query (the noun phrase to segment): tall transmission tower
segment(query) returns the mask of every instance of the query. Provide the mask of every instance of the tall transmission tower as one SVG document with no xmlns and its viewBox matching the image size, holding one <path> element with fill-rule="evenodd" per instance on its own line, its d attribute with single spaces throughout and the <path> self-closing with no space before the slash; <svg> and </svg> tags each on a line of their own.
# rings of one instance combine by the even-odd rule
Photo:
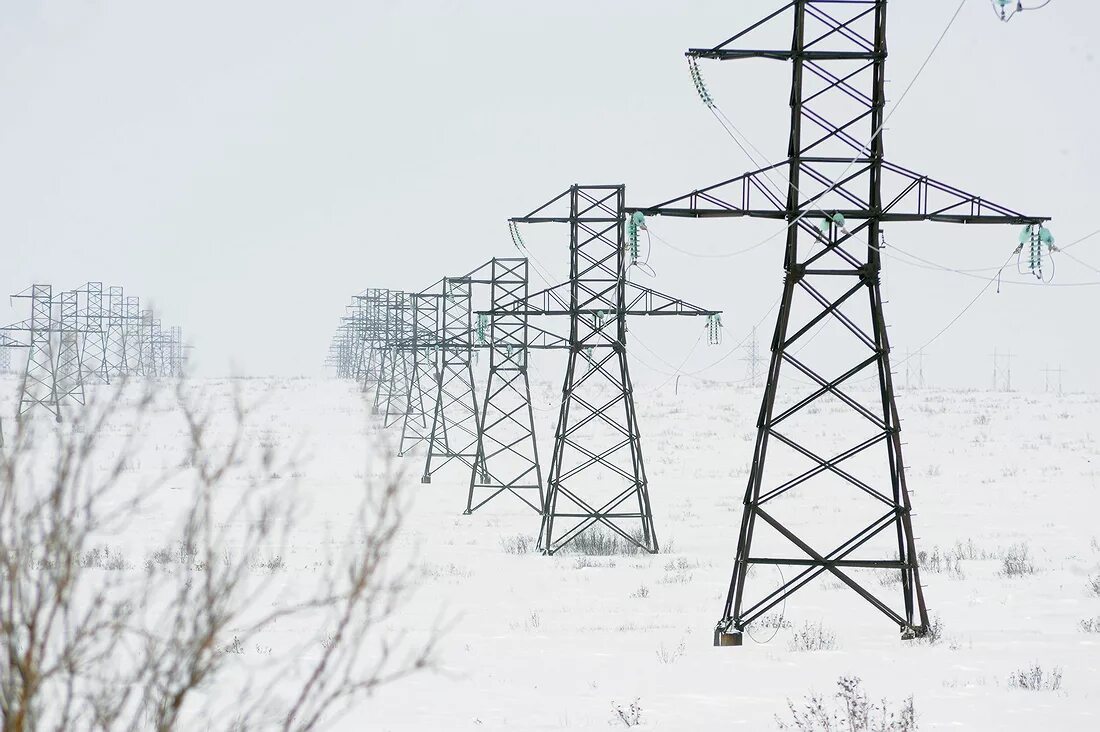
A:
<svg viewBox="0 0 1100 732">
<path fill-rule="evenodd" d="M 75 291 L 83 302 L 78 302 L 78 317 L 80 321 L 80 339 L 81 343 L 80 362 L 84 376 L 103 383 L 109 383 L 108 328 L 109 323 L 108 312 L 104 306 L 103 282 L 87 282 Z"/>
<path fill-rule="evenodd" d="M 21 387 L 17 415 L 22 416 L 36 405 L 52 413 L 57 421 L 62 421 L 57 389 L 55 361 L 56 356 L 53 340 L 53 295 L 52 286 L 47 284 L 36 284 L 19 293 L 12 295 L 12 299 L 26 299 L 30 301 L 30 317 L 22 322 L 10 325 L 3 330 L 10 332 L 26 332 L 28 351 Z"/>
<path fill-rule="evenodd" d="M 476 456 L 479 428 L 479 422 L 473 370 L 473 329 L 472 314 L 473 278 L 468 275 L 461 277 L 445 277 L 442 282 L 443 297 L 439 300 L 440 314 L 440 331 L 435 393 L 432 400 L 433 410 L 422 481 L 430 484 L 432 474 L 453 461 L 458 461 L 471 470 Z"/>
<path fill-rule="evenodd" d="M 403 456 L 419 445 L 431 440 L 431 425 L 437 382 L 437 360 L 439 345 L 439 301 L 442 295 L 420 291 L 411 295 L 411 321 L 410 340 L 402 345 L 411 360 L 411 376 L 406 385 L 405 410 L 399 447 L 398 456 Z"/>
<path fill-rule="evenodd" d="M 628 281 L 625 196 L 624 185 L 575 185 L 525 216 L 511 219 L 512 224 L 561 223 L 569 226 L 569 281 L 504 306 L 515 315 L 569 317 L 568 352 L 562 399 L 549 474 L 539 547 L 546 553 L 554 553 L 594 526 L 601 526 L 628 543 L 655 554 L 658 550 L 627 356 L 627 315 L 675 315 L 712 316 L 717 314 Z M 582 480 L 582 475 L 596 473 L 602 480 Z"/>
<path fill-rule="evenodd" d="M 141 348 L 142 310 L 139 296 L 125 296 L 124 307 L 124 323 L 122 327 L 123 346 L 121 363 L 125 363 L 126 374 L 141 374 Z"/>
<path fill-rule="evenodd" d="M 7 333 L 0 329 L 0 373 L 7 374 L 11 372 L 11 351 L 16 348 L 23 348 L 23 344 L 7 335 Z M 2 417 L 0 417 L 0 448 L 4 447 L 4 434 Z"/>
<path fill-rule="evenodd" d="M 81 329 L 78 291 L 66 291 L 61 293 L 59 302 L 60 314 L 58 334 L 59 343 L 54 375 L 56 396 L 59 406 L 71 402 L 82 406 L 85 402 L 84 375 L 85 371 L 82 359 Z"/>
<path fill-rule="evenodd" d="M 410 357 L 413 327 L 412 310 L 412 293 L 401 291 L 390 291 L 391 302 L 386 311 L 386 323 L 385 346 L 381 367 L 382 373 L 375 401 L 376 411 L 383 411 L 383 426 L 388 427 L 398 422 L 403 422 L 409 407 L 407 401 L 412 379 L 412 363 Z"/>
<path fill-rule="evenodd" d="M 107 291 L 106 314 L 103 339 L 104 343 L 104 372 L 107 380 L 127 374 L 129 370 L 127 358 L 125 335 L 126 331 L 126 299 L 123 286 L 109 286 Z"/>
<path fill-rule="evenodd" d="M 715 47 L 691 49 L 686 53 L 705 103 L 715 107 L 698 74 L 697 59 L 733 60 L 762 59 L 792 63 L 789 159 L 641 210 L 648 215 L 699 217 L 757 217 L 786 221 L 785 277 L 744 506 L 731 584 L 714 636 L 715 645 L 740 645 L 745 628 L 827 571 L 883 614 L 908 638 L 924 635 L 929 624 L 919 575 L 880 288 L 880 236 L 883 223 L 927 221 L 962 224 L 1041 224 L 1047 218 L 1026 216 L 885 160 L 883 141 L 887 45 L 887 0 L 794 0 Z M 851 445 L 828 457 L 835 447 L 816 438 L 822 430 L 807 408 L 827 399 L 844 406 L 852 427 L 833 437 Z M 800 350 L 826 321 L 845 341 L 821 353 Z M 881 586 L 867 571 L 896 571 L 900 579 L 900 605 L 880 599 Z M 844 503 L 844 511 L 824 526 L 809 503 L 826 495 Z M 868 372 L 878 382 L 873 399 L 865 402 L 846 383 Z M 761 563 L 792 568 L 776 586 L 766 584 L 767 573 L 749 571 Z M 790 47 L 774 47 L 769 35 L 783 21 L 790 30 Z M 814 384 L 805 394 L 795 379 L 784 379 L 784 366 Z M 775 192 L 772 179 L 786 170 L 786 178 Z"/>
<path fill-rule="evenodd" d="M 495 258 L 488 264 L 490 293 L 489 311 L 478 315 L 477 341 L 489 350 L 489 370 L 480 414 L 474 464 L 472 468 L 466 511 L 470 514 L 498 496 L 508 492 L 542 515 L 545 503 L 544 485 L 536 438 L 528 369 L 532 335 L 528 315 L 510 312 L 506 306 L 510 303 L 526 303 L 529 295 L 529 266 L 527 258 Z"/>
</svg>

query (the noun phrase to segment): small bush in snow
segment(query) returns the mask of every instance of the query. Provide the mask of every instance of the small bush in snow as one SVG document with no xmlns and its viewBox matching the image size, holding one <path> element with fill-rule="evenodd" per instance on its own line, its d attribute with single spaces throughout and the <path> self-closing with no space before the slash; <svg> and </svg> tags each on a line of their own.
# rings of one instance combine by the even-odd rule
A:
<svg viewBox="0 0 1100 732">
<path fill-rule="evenodd" d="M 644 585 L 642 585 L 630 595 L 633 598 L 637 598 L 641 599 L 649 596 L 649 589 Z"/>
<path fill-rule="evenodd" d="M 972 539 L 968 539 L 965 545 L 960 541 L 956 542 L 953 553 L 955 558 L 959 560 L 984 560 L 990 558 L 990 554 L 986 550 L 978 548 L 974 543 Z"/>
<path fill-rule="evenodd" d="M 836 634 L 827 629 L 821 624 L 806 623 L 795 632 L 789 643 L 789 650 L 794 651 L 813 651 L 834 650 L 837 646 Z"/>
<path fill-rule="evenodd" d="M 813 693 L 798 706 L 788 698 L 789 720 L 784 720 L 777 715 L 775 719 L 778 729 L 804 732 L 910 732 L 917 729 L 917 724 L 913 696 L 908 697 L 898 708 L 892 708 L 885 699 L 879 702 L 869 700 L 858 677 L 842 677 L 837 681 L 838 690 L 831 701 Z"/>
<path fill-rule="evenodd" d="M 756 628 L 767 629 L 788 629 L 792 627 L 792 623 L 781 615 L 774 613 L 769 613 L 760 617 L 752 622 L 752 626 Z"/>
<path fill-rule="evenodd" d="M 637 698 L 625 708 L 621 705 L 613 703 L 612 706 L 613 713 L 612 724 L 621 724 L 626 727 L 630 728 L 637 727 L 641 724 L 641 718 L 642 710 L 640 706 L 640 700 Z"/>
<path fill-rule="evenodd" d="M 964 575 L 961 568 L 959 555 L 954 555 L 949 551 L 942 551 L 936 545 L 931 552 L 923 551 L 918 551 L 918 563 L 921 570 L 937 574 L 944 574 L 961 579 Z"/>
<path fill-rule="evenodd" d="M 1030 559 L 1027 544 L 1020 544 L 1014 545 L 1005 551 L 1001 558 L 1002 565 L 1000 574 L 1007 577 L 1024 576 L 1034 574 L 1036 570 Z"/>
<path fill-rule="evenodd" d="M 1095 618 L 1084 619 L 1080 621 L 1080 627 L 1083 632 L 1090 633 L 1100 633 L 1100 615 Z"/>
<path fill-rule="evenodd" d="M 81 569 L 94 568 L 116 571 L 122 571 L 132 569 L 134 565 L 122 555 L 117 549 L 112 552 L 109 546 L 95 547 L 90 550 L 81 553 L 77 558 L 77 564 Z"/>
<path fill-rule="evenodd" d="M 1038 663 L 1032 667 L 1016 671 L 1010 674 L 1008 681 L 1008 687 L 1036 691 L 1056 691 L 1060 689 L 1062 678 L 1062 670 L 1057 667 L 1046 673 Z"/>
<path fill-rule="evenodd" d="M 575 560 L 575 569 L 598 568 L 613 568 L 617 565 L 613 559 L 605 560 L 594 558 L 586 555 L 582 555 Z"/>
<path fill-rule="evenodd" d="M 530 553 L 533 549 L 533 543 L 529 535 L 525 534 L 518 534 L 500 538 L 500 544 L 505 553 L 518 555 Z"/>
<path fill-rule="evenodd" d="M 226 645 L 221 649 L 223 653 L 229 653 L 243 655 L 244 651 L 243 644 L 238 636 L 234 636 L 232 641 Z"/>
<path fill-rule="evenodd" d="M 598 528 L 594 528 L 581 533 L 564 547 L 562 551 L 578 554 L 596 556 L 606 556 L 639 553 L 645 551 L 635 544 L 624 539 L 617 534 Z M 640 534 L 637 541 L 642 541 Z"/>
<path fill-rule="evenodd" d="M 1100 575 L 1095 575 L 1097 576 L 1090 577 L 1088 581 L 1088 587 L 1091 594 L 1097 597 L 1100 597 Z"/>
<path fill-rule="evenodd" d="M 914 639 L 916 642 L 931 646 L 938 645 L 943 639 L 944 627 L 941 618 L 937 615 L 930 615 L 929 622 L 924 635 Z"/>
<path fill-rule="evenodd" d="M 686 645 L 684 640 L 681 640 L 676 648 L 672 649 L 668 648 L 662 643 L 656 651 L 658 659 L 662 664 L 672 664 L 686 653 Z"/>
</svg>

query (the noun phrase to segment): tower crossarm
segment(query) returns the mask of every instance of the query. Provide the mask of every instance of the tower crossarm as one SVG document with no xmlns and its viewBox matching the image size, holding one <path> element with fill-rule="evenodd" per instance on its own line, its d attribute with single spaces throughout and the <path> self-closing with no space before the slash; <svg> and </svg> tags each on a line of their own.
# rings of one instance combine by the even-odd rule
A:
<svg viewBox="0 0 1100 732">
<path fill-rule="evenodd" d="M 2 332 L 0 332 L 0 348 L 18 348 L 27 347 L 27 345 L 13 338 Z"/>
<path fill-rule="evenodd" d="M 7 332 L 27 332 L 31 330 L 31 322 L 29 319 L 7 325 L 7 326 L 0 327 L 0 336 Z"/>
<path fill-rule="evenodd" d="M 703 308 L 666 294 L 627 281 L 625 302 L 627 315 L 644 316 L 665 316 L 669 315 L 690 316 L 712 316 L 720 314 L 722 311 Z"/>
<path fill-rule="evenodd" d="M 826 219 L 839 215 L 852 219 L 874 218 L 882 222 L 904 222 L 927 221 L 962 224 L 998 224 L 1021 225 L 1039 224 L 1051 219 L 1046 216 L 1025 214 L 933 178 L 887 161 L 882 161 L 883 204 L 878 212 L 870 206 L 862 192 L 874 162 L 868 158 L 818 157 L 801 157 L 800 162 L 804 173 L 814 166 L 822 171 L 822 185 L 810 195 L 800 196 L 797 214 L 802 219 Z M 788 218 L 787 204 L 777 197 L 769 177 L 773 172 L 785 178 L 783 171 L 791 165 L 790 160 L 705 187 L 652 206 L 626 208 L 627 213 L 640 212 L 647 216 L 668 216 L 694 218 L 731 218 L 738 217 L 784 219 Z M 846 172 L 836 183 L 823 176 L 829 169 L 843 166 Z"/>
<path fill-rule="evenodd" d="M 705 309 L 669 295 L 626 281 L 623 303 L 623 314 L 630 316 L 664 316 L 673 315 L 696 316 L 720 315 L 721 311 Z M 510 315 L 541 316 L 568 316 L 574 313 L 563 300 L 562 293 L 567 293 L 570 283 L 566 282 L 531 294 L 525 298 L 518 298 L 502 304 L 500 309 Z M 606 305 L 608 296 L 613 294 L 615 282 L 608 282 L 606 291 L 591 287 L 584 288 L 589 297 L 578 303 L 575 313 L 603 314 L 613 315 L 616 311 Z M 479 311 L 479 314 L 491 315 L 493 311 Z"/>
<path fill-rule="evenodd" d="M 826 9 L 829 3 L 838 0 L 819 0 L 816 4 L 791 1 L 712 48 L 690 48 L 684 54 L 689 57 L 722 60 L 760 59 L 786 61 L 797 59 L 808 61 L 865 61 L 872 62 L 886 57 L 885 48 L 877 49 L 874 43 L 860 36 L 852 27 L 874 15 L 878 0 L 839 0 L 857 9 L 845 15 L 843 20 L 834 20 Z M 764 48 L 742 45 L 754 43 L 759 31 L 773 21 L 789 14 L 795 15 L 795 22 L 804 24 L 804 20 L 794 12 L 802 4 L 808 14 L 823 22 L 827 29 L 807 34 L 805 42 L 798 48 Z M 838 46 L 836 40 L 841 38 L 845 43 Z M 796 34 L 802 32 L 796 25 Z M 791 19 L 784 18 L 788 24 Z"/>
</svg>

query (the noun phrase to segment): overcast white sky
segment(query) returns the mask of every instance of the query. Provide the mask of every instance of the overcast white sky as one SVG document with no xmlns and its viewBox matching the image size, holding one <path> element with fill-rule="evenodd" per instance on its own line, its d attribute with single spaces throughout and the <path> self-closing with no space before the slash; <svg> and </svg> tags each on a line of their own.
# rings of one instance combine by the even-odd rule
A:
<svg viewBox="0 0 1100 732">
<path fill-rule="evenodd" d="M 444 275 L 465 272 L 491 257 L 514 255 L 504 220 L 526 212 L 572 183 L 626 183 L 631 204 L 650 204 L 752 168 L 696 98 L 681 52 L 688 46 L 712 45 L 779 5 L 779 0 L 453 2 L 118 1 L 7 3 L 0 15 L 0 231 L 6 252 L 0 283 L 10 293 L 39 280 L 67 288 L 98 279 L 156 301 L 166 323 L 180 323 L 194 346 L 200 374 L 294 374 L 319 372 L 336 319 L 350 295 L 366 287 L 420 289 Z M 1095 37 L 1100 7 L 1077 0 L 1056 0 L 1046 9 L 1001 25 L 985 0 L 970 0 L 943 45 L 889 124 L 887 158 L 1020 210 L 1054 216 L 1052 229 L 1062 244 L 1098 229 L 1096 171 L 1100 166 L 1095 114 L 1100 78 Z M 1041 389 L 1044 364 L 1065 366 L 1067 387 L 1097 388 L 1095 314 L 1100 288 L 1005 286 L 987 294 L 930 349 L 924 370 L 932 383 L 986 386 L 994 347 L 1013 350 L 1016 384 Z M 782 254 L 777 243 L 734 260 L 699 260 L 655 248 L 656 288 L 723 310 L 730 334 L 745 332 L 778 295 Z M 763 61 L 756 65 L 704 63 L 703 71 L 722 109 L 775 161 L 785 154 L 789 67 Z M 915 347 L 934 335 L 972 299 L 984 283 L 961 275 L 890 265 L 888 318 L 895 350 Z M 907 225 L 888 228 L 889 241 L 949 267 L 998 266 L 1015 245 L 1017 229 Z M 890 95 L 899 96 L 953 13 L 957 0 L 895 0 L 890 9 Z M 653 229 L 684 248 L 716 253 L 775 230 L 763 222 L 656 222 Z M 531 239 L 539 259 L 558 274 L 564 273 L 566 243 L 560 232 Z M 659 332 L 649 343 L 678 364 L 702 324 L 688 323 L 682 337 Z M 1056 283 L 1099 282 L 1100 274 L 1062 258 Z M 1099 236 L 1070 252 L 1100 269 Z M 740 376 L 742 366 L 730 358 L 715 376 Z M 695 355 L 689 367 L 714 361 L 713 351 Z"/>
</svg>

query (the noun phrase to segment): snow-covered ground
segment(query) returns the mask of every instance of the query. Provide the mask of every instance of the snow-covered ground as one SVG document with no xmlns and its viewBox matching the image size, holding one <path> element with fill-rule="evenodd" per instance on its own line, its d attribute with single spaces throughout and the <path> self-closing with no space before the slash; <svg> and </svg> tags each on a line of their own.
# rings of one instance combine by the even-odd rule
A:
<svg viewBox="0 0 1100 732">
<path fill-rule="evenodd" d="M 438 655 L 438 668 L 388 686 L 339 725 L 348 730 L 517 730 L 606 729 L 622 725 L 612 708 L 638 702 L 642 729 L 688 730 L 773 729 L 775 716 L 813 692 L 832 694 L 839 676 L 859 676 L 870 696 L 898 702 L 912 693 L 921 728 L 1083 730 L 1100 728 L 1100 626 L 1087 633 L 1081 622 L 1100 616 L 1100 598 L 1089 592 L 1089 578 L 1100 575 L 1099 475 L 1100 396 L 924 390 L 898 393 L 919 549 L 931 554 L 922 576 L 929 608 L 942 624 L 943 640 L 934 645 L 901 641 L 889 622 L 841 584 L 821 577 L 786 604 L 780 630 L 756 629 L 741 648 L 713 648 L 712 633 L 728 585 L 760 390 L 689 382 L 648 393 L 637 402 L 661 554 L 584 557 L 564 552 L 549 558 L 533 552 L 539 518 L 513 498 L 501 497 L 471 516 L 463 516 L 468 478 L 457 465 L 422 486 L 415 454 L 407 489 L 414 502 L 403 540 L 418 566 L 418 588 L 402 619 L 410 628 L 444 623 L 448 629 Z M 305 459 L 296 477 L 313 504 L 301 545 L 290 545 L 282 568 L 286 586 L 307 583 L 316 570 L 313 542 L 356 503 L 364 472 L 364 453 L 376 428 L 354 385 L 338 381 L 252 379 L 235 382 L 247 399 L 262 398 L 262 438 L 279 445 L 299 445 Z M 1010 687 L 1010 675 L 1038 664 L 1047 673 L 1061 670 L 1061 687 L 1054 692 Z M 836 636 L 832 650 L 794 650 L 791 638 L 809 622 Z M 154 547 L 172 511 L 153 511 L 129 542 Z M 1025 544 L 1034 574 L 1005 577 L 1002 557 Z M 831 493 L 828 501 L 806 499 L 805 509 L 828 521 L 846 509 Z M 548 457 L 554 413 L 539 410 L 540 450 Z M 535 383 L 536 407 L 552 410 L 557 384 Z M 209 381 L 203 387 L 226 395 L 234 382 Z M 830 412 L 816 415 L 828 436 Z M 3 414 L 11 415 L 10 387 Z"/>
</svg>

